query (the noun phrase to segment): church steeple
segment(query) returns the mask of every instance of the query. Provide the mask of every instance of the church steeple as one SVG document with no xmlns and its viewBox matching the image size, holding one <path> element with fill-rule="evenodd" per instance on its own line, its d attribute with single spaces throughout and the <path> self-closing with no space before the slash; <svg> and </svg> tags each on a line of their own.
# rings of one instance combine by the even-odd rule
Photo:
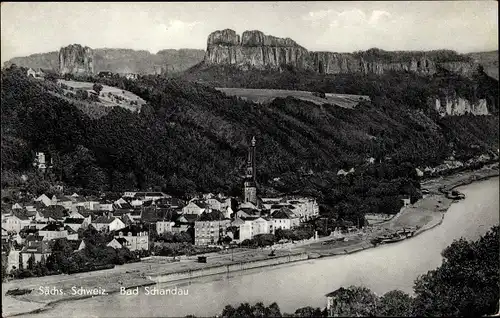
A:
<svg viewBox="0 0 500 318">
<path fill-rule="evenodd" d="M 244 202 L 250 202 L 257 205 L 257 193 L 256 186 L 257 188 L 256 175 L 256 140 L 254 135 L 251 141 L 251 146 L 249 147 L 247 164 L 245 181 L 244 186 Z"/>
</svg>

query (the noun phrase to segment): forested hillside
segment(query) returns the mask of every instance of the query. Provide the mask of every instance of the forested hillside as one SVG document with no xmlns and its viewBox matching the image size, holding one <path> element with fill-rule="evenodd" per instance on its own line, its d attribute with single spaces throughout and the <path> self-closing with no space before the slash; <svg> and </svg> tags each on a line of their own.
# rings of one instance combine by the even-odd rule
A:
<svg viewBox="0 0 500 318">
<path fill-rule="evenodd" d="M 248 143 L 253 134 L 257 139 L 257 170 L 262 192 L 298 192 L 316 195 L 336 206 L 346 199 L 353 206 L 357 192 L 372 197 L 364 202 L 366 209 L 383 210 L 401 194 L 413 194 L 419 186 L 415 180 L 414 167 L 439 164 L 455 150 L 457 158 L 465 159 L 498 148 L 498 116 L 471 116 L 439 118 L 427 105 L 425 98 L 434 92 L 434 81 L 426 82 L 408 74 L 389 76 L 372 81 L 354 78 L 337 86 L 359 87 L 358 93 L 371 95 L 372 103 L 363 102 L 355 109 L 346 109 L 325 105 L 317 105 L 291 98 L 274 100 L 270 105 L 260 105 L 227 96 L 209 86 L 156 76 L 148 76 L 134 82 L 122 78 L 102 80 L 106 84 L 130 91 L 147 101 L 139 115 L 118 107 L 99 119 L 91 119 L 71 104 L 50 94 L 50 86 L 42 81 L 28 79 L 21 68 L 2 69 L 2 185 L 7 187 L 21 181 L 15 176 L 30 170 L 35 151 L 46 151 L 54 157 L 53 179 L 61 179 L 68 185 L 95 190 L 159 189 L 178 195 L 200 191 L 213 192 L 222 191 L 235 195 L 240 193 Z M 336 176 L 338 169 L 356 167 L 356 175 L 346 178 Z M 392 158 L 368 167 L 361 167 L 370 156 L 377 159 Z M 464 80 L 458 79 L 446 85 L 460 88 Z M 358 173 L 365 174 L 361 182 Z"/>
</svg>

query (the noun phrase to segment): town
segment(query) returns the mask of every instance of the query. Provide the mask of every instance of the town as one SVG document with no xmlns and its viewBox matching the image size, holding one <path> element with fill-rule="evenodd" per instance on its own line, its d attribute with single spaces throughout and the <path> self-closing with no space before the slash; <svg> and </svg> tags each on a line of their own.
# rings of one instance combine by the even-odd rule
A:
<svg viewBox="0 0 500 318">
<path fill-rule="evenodd" d="M 288 196 L 273 198 L 260 198 L 257 191 L 256 150 L 256 141 L 254 136 L 248 154 L 247 169 L 241 198 L 233 198 L 220 194 L 204 194 L 185 201 L 162 192 L 124 192 L 121 197 L 98 196 L 84 196 L 77 193 L 64 194 L 64 187 L 60 186 L 56 189 L 58 193 L 51 196 L 43 194 L 35 198 L 13 203 L 10 211 L 2 215 L 2 256 L 7 258 L 7 273 L 24 268 L 32 268 L 34 263 L 44 263 L 50 257 L 55 240 L 65 239 L 75 251 L 82 251 L 88 243 L 83 237 L 84 232 L 92 230 L 106 235 L 105 246 L 115 249 L 125 248 L 139 256 L 154 255 L 154 248 L 156 242 L 182 242 L 196 245 L 199 251 L 218 250 L 224 246 L 261 246 L 270 245 L 277 241 L 274 237 L 279 236 L 280 242 L 309 239 L 318 235 L 305 226 L 307 222 L 319 217 L 319 208 L 315 198 Z M 45 153 L 36 153 L 34 165 L 43 172 L 51 168 L 51 159 L 46 158 Z M 164 252 L 165 256 L 176 256 L 176 253 Z"/>
</svg>

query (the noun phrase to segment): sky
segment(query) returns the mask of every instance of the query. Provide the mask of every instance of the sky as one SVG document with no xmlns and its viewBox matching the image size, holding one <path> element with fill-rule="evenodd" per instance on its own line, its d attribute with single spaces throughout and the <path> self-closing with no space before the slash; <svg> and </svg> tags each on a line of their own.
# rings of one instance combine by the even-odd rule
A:
<svg viewBox="0 0 500 318">
<path fill-rule="evenodd" d="M 158 50 L 186 48 L 205 49 L 208 35 L 215 30 L 230 28 L 240 34 L 246 30 L 258 30 L 270 35 L 291 38 L 307 49 L 313 51 L 351 52 L 375 47 L 387 50 L 415 50 L 452 49 L 461 53 L 498 50 L 498 2 L 485 0 L 481 1 L 418 1 L 402 2 L 398 1 L 340 2 L 309 1 L 305 2 L 163 2 L 150 3 L 114 2 L 44 3 L 40 2 L 22 3 L 1 2 L 1 63 L 13 57 L 60 50 L 64 46 L 75 43 L 95 48 L 126 48 L 149 51 L 155 54 Z"/>
</svg>

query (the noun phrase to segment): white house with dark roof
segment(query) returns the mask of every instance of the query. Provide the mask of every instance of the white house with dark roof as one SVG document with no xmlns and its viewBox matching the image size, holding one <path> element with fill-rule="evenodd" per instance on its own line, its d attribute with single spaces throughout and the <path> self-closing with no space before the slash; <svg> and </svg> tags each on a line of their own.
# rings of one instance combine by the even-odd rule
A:
<svg viewBox="0 0 500 318">
<path fill-rule="evenodd" d="M 64 225 L 69 227 L 75 231 L 77 231 L 81 228 L 85 229 L 88 225 L 88 219 L 84 218 L 71 218 L 69 217 L 64 220 Z"/>
<path fill-rule="evenodd" d="M 1 216 L 2 220 L 2 228 L 3 228 L 8 231 L 11 232 L 19 233 L 21 229 L 25 227 L 30 225 L 31 221 L 24 213 L 19 213 L 13 212 L 12 214 L 8 215 L 3 215 Z"/>
<path fill-rule="evenodd" d="M 207 211 L 207 207 L 206 204 L 198 200 L 195 200 L 190 202 L 184 207 L 182 209 L 183 214 L 190 214 L 201 215 L 203 212 Z"/>
<path fill-rule="evenodd" d="M 39 236 L 43 236 L 43 240 L 49 240 L 63 238 L 67 238 L 68 236 L 68 231 L 65 229 L 63 224 L 58 222 L 52 222 L 48 224 L 43 228 L 39 230 Z"/>
<path fill-rule="evenodd" d="M 247 218 L 240 218 L 245 222 L 239 226 L 240 230 L 240 241 L 247 239 L 251 239 L 255 236 L 261 234 L 270 234 L 274 233 L 273 225 L 273 221 L 267 219 L 262 217 L 251 217 Z"/>
<path fill-rule="evenodd" d="M 286 229 L 291 229 L 295 227 L 299 226 L 300 222 L 299 217 L 292 212 L 289 208 L 284 207 L 280 209 L 275 211 L 271 214 L 271 219 L 273 223 L 274 230 L 279 229 L 277 228 Z"/>
<path fill-rule="evenodd" d="M 128 248 L 130 251 L 141 250 L 149 250 L 149 233 L 138 226 L 131 225 L 121 229 L 115 233 L 115 239 L 120 240 L 119 242 L 125 240 L 128 242 L 123 246 Z"/>
<path fill-rule="evenodd" d="M 102 216 L 98 217 L 94 220 L 92 220 L 92 225 L 95 229 L 99 231 L 103 231 L 107 232 L 120 230 L 126 227 L 126 225 L 119 218 L 106 216 Z"/>
</svg>

